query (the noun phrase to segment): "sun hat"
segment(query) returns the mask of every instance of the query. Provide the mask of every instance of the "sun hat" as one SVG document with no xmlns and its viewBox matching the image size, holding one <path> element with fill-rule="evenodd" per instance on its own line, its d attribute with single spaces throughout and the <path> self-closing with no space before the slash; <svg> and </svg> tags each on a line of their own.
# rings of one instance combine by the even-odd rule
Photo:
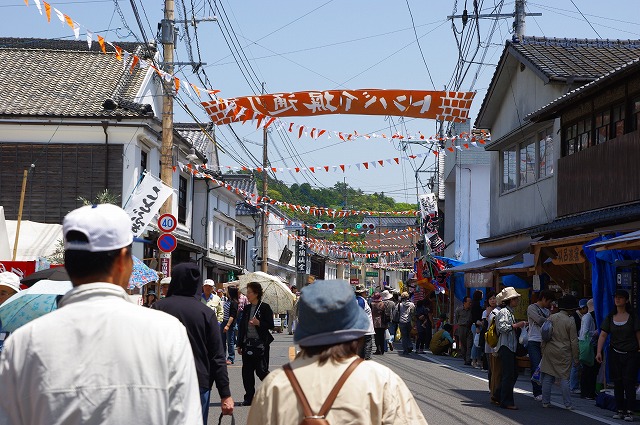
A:
<svg viewBox="0 0 640 425">
<path fill-rule="evenodd" d="M 301 346 L 313 346 L 330 345 L 355 340 L 367 334 L 370 323 L 369 317 L 357 303 L 352 289 L 347 282 L 340 280 L 327 280 L 319 284 L 307 286 L 301 290 L 302 294 L 298 302 L 298 324 L 294 332 L 294 342 Z"/>
<path fill-rule="evenodd" d="M 164 277 L 160 282 L 161 285 L 169 285 L 171 282 L 171 277 Z"/>
<path fill-rule="evenodd" d="M 515 288 L 511 287 L 507 287 L 503 289 L 504 293 L 502 298 L 502 302 L 505 302 L 510 300 L 521 296 L 521 294 L 516 291 Z"/>
<path fill-rule="evenodd" d="M 385 290 L 381 292 L 381 299 L 384 301 L 388 300 L 394 297 L 393 296 L 388 290 L 387 290 Z"/>
<path fill-rule="evenodd" d="M 575 310 L 579 308 L 577 298 L 572 295 L 568 294 L 561 297 L 558 301 L 558 308 L 561 310 Z"/>
<path fill-rule="evenodd" d="M 88 205 L 74 210 L 67 214 L 63 221 L 64 249 L 69 250 L 96 252 L 114 251 L 131 245 L 133 241 L 133 235 L 131 227 L 131 218 L 122 208 L 111 204 L 100 204 L 96 205 Z M 76 231 L 86 236 L 88 242 L 67 240 L 67 236 L 70 231 Z"/>
<path fill-rule="evenodd" d="M 13 273 L 5 271 L 5 272 L 0 273 L 0 286 L 4 286 L 8 287 L 16 292 L 20 292 L 20 277 Z"/>
<path fill-rule="evenodd" d="M 497 305 L 499 306 L 503 303 L 504 299 L 505 292 L 503 288 L 500 292 L 495 295 Z"/>
<path fill-rule="evenodd" d="M 211 279 L 207 279 L 203 281 L 203 286 L 215 286 L 215 282 Z"/>
<path fill-rule="evenodd" d="M 584 298 L 582 299 L 580 299 L 578 304 L 580 309 L 588 307 L 587 306 L 588 299 Z"/>
<path fill-rule="evenodd" d="M 366 292 L 366 288 L 364 284 L 357 284 L 356 286 L 355 284 L 354 292 L 357 293 L 361 293 Z"/>
</svg>

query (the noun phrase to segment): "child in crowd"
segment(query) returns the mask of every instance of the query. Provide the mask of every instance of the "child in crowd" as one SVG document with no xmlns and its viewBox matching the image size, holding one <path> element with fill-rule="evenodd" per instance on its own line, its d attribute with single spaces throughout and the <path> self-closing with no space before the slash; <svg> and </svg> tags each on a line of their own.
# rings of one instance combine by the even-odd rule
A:
<svg viewBox="0 0 640 425">
<path fill-rule="evenodd" d="M 471 352 L 471 363 L 472 367 L 478 369 L 482 368 L 482 357 L 484 346 L 482 350 L 480 348 L 480 336 L 482 329 L 482 327 L 476 324 L 472 324 L 471 329 L 472 333 L 474 337 L 473 340 L 473 344 Z"/>
</svg>

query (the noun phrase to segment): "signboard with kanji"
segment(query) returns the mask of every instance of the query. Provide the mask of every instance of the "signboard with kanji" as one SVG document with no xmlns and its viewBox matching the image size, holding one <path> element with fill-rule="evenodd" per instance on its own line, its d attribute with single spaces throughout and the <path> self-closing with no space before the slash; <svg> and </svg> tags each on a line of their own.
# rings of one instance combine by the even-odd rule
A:
<svg viewBox="0 0 640 425">
<path fill-rule="evenodd" d="M 379 254 L 378 251 L 367 251 L 366 263 L 378 263 Z"/>
<path fill-rule="evenodd" d="M 555 248 L 557 256 L 552 259 L 553 264 L 557 265 L 574 264 L 583 263 L 585 260 L 581 245 L 575 245 L 569 246 L 559 247 Z"/>
</svg>

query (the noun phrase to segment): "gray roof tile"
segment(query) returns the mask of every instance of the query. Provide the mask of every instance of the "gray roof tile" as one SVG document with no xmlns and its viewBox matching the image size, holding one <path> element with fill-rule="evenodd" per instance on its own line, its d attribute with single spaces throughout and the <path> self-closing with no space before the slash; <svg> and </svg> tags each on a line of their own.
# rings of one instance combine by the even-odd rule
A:
<svg viewBox="0 0 640 425">
<path fill-rule="evenodd" d="M 3 83 L 3 89 L 0 93 L 0 115 L 19 116 L 100 117 L 116 116 L 131 117 L 145 115 L 133 98 L 141 86 L 146 73 L 151 70 L 138 68 L 130 75 L 129 66 L 123 66 L 123 62 L 116 60 L 112 47 L 107 47 L 107 54 L 102 53 L 96 41 L 90 50 L 85 41 L 34 39 L 0 38 L 0 79 Z M 119 43 L 114 43 L 128 52 L 145 55 L 141 45 L 134 43 Z M 113 111 L 106 111 L 101 104 L 108 98 L 123 102 Z"/>
</svg>

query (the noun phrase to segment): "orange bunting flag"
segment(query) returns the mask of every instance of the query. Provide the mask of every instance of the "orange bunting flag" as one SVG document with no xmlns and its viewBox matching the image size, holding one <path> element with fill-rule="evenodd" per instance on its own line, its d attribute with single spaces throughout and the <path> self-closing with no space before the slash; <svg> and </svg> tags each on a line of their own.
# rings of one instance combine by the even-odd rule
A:
<svg viewBox="0 0 640 425">
<path fill-rule="evenodd" d="M 317 135 L 317 137 L 319 137 L 323 135 L 326 131 L 327 130 L 320 130 Z"/>
<path fill-rule="evenodd" d="M 275 117 L 271 117 L 266 123 L 264 127 L 264 128 L 268 128 L 275 120 L 276 119 Z"/>
<path fill-rule="evenodd" d="M 103 53 L 106 53 L 105 43 L 104 38 L 99 35 L 97 35 L 98 41 L 101 49 Z"/>
<path fill-rule="evenodd" d="M 271 170 L 274 172 L 278 171 L 277 170 L 277 168 L 275 167 L 271 167 Z"/>
<path fill-rule="evenodd" d="M 437 150 L 433 150 L 432 152 L 433 152 L 435 156 L 439 156 L 437 155 L 439 154 Z"/>
<path fill-rule="evenodd" d="M 174 77 L 174 82 L 176 94 L 179 91 L 180 87 L 180 79 L 176 77 Z"/>
<path fill-rule="evenodd" d="M 135 68 L 139 62 L 139 57 L 135 55 L 133 57 L 132 64 L 130 68 L 130 73 L 133 73 Z"/>
<path fill-rule="evenodd" d="M 122 48 L 116 45 L 112 46 L 114 47 L 116 55 L 116 59 L 120 61 L 122 60 Z"/>
<path fill-rule="evenodd" d="M 51 8 L 50 4 L 44 1 L 43 0 L 44 7 L 45 5 L 45 10 L 47 17 L 48 22 L 52 21 L 51 20 Z"/>
<path fill-rule="evenodd" d="M 345 165 L 343 164 L 341 164 L 340 167 L 343 172 L 345 171 Z"/>
<path fill-rule="evenodd" d="M 262 168 L 258 167 L 256 169 L 257 172 L 261 173 L 263 170 Z M 259 200 L 258 201 L 259 203 Z"/>
<path fill-rule="evenodd" d="M 174 173 L 175 171 L 176 173 L 177 167 L 177 166 L 173 166 L 172 168 Z"/>
<path fill-rule="evenodd" d="M 200 91 L 196 85 L 192 84 L 191 85 L 196 93 L 199 98 L 200 96 Z"/>
<path fill-rule="evenodd" d="M 454 148 L 452 147 L 447 147 L 447 148 L 450 152 L 454 152 Z"/>
<path fill-rule="evenodd" d="M 73 21 L 69 16 L 65 14 L 64 17 L 65 21 L 69 27 L 73 30 L 74 29 L 74 25 Z"/>
<path fill-rule="evenodd" d="M 393 158 L 397 165 L 398 163 L 399 165 L 399 158 L 395 157 L 397 158 Z"/>
<path fill-rule="evenodd" d="M 478 142 L 481 144 L 485 144 L 485 140 L 484 139 L 480 139 Z"/>
<path fill-rule="evenodd" d="M 378 162 L 381 166 L 385 166 L 383 164 L 384 160 L 378 160 Z"/>
<path fill-rule="evenodd" d="M 469 149 L 469 145 L 470 144 L 466 143 L 462 145 L 466 148 L 464 149 Z"/>
<path fill-rule="evenodd" d="M 29 6 L 28 0 L 24 0 L 24 1 L 27 7 L 28 6 Z"/>
<path fill-rule="evenodd" d="M 309 170 L 314 173 L 315 173 L 315 167 L 309 167 Z"/>
<path fill-rule="evenodd" d="M 304 126 L 300 126 L 299 129 L 299 137 L 300 139 L 302 135 L 304 130 Z"/>
<path fill-rule="evenodd" d="M 323 167 L 327 173 L 329 170 L 329 166 L 325 166 Z"/>
<path fill-rule="evenodd" d="M 297 173 L 299 173 L 300 172 L 300 168 L 299 167 L 295 167 L 296 174 Z"/>
<path fill-rule="evenodd" d="M 368 162 L 364 162 L 363 164 L 366 169 L 368 170 L 369 168 L 369 164 Z"/>
</svg>

